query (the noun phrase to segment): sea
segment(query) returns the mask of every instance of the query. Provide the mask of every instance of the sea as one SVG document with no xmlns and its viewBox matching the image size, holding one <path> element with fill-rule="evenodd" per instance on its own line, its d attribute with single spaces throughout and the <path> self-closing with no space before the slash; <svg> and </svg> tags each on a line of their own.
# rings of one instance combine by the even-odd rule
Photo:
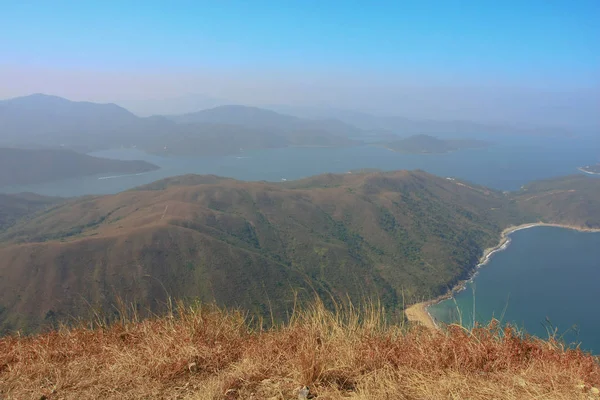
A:
<svg viewBox="0 0 600 400">
<path fill-rule="evenodd" d="M 149 154 L 136 149 L 116 149 L 89 153 L 94 156 L 124 160 L 145 160 L 161 168 L 144 174 L 126 175 L 97 175 L 29 185 L 21 185 L 0 187 L 0 192 L 8 193 L 31 192 L 52 196 L 70 197 L 92 194 L 112 194 L 168 177 L 185 174 L 212 174 L 250 181 L 273 181 L 292 180 L 324 173 L 344 173 L 355 169 L 374 168 L 386 171 L 405 169 L 421 169 L 439 176 L 457 178 L 501 190 L 516 190 L 530 181 L 572 174 L 582 173 L 576 169 L 583 165 L 594 164 L 600 161 L 599 147 L 587 140 L 568 138 L 501 138 L 493 137 L 487 139 L 495 145 L 482 149 L 463 150 L 451 153 L 426 155 L 397 153 L 378 146 L 368 145 L 344 148 L 293 147 L 287 148 L 244 151 L 236 155 L 208 157 L 163 157 Z"/>
<path fill-rule="evenodd" d="M 487 263 L 480 268 L 472 281 L 467 283 L 464 290 L 456 294 L 453 298 L 429 307 L 429 311 L 438 323 L 459 323 L 470 328 L 474 322 L 486 324 L 493 318 L 511 324 L 520 330 L 542 338 L 547 338 L 551 335 L 572 346 L 579 346 L 584 350 L 600 355 L 600 232 L 583 232 L 558 227 L 539 226 L 513 232 L 509 237 L 511 242 L 504 249 L 493 254 Z"/>
<path fill-rule="evenodd" d="M 486 137 L 495 145 L 482 149 L 464 150 L 446 154 L 424 155 L 402 154 L 369 145 L 346 148 L 316 148 L 304 147 L 246 151 L 236 155 L 208 157 L 164 157 L 148 154 L 136 149 L 116 149 L 91 153 L 95 156 L 125 160 L 145 160 L 159 166 L 159 170 L 135 175 L 98 175 L 31 185 L 1 187 L 0 192 L 10 193 L 27 192 L 66 197 L 96 194 L 112 194 L 168 177 L 185 174 L 212 174 L 250 181 L 274 181 L 291 180 L 324 173 L 341 173 L 364 168 L 374 168 L 386 171 L 404 169 L 420 169 L 439 176 L 453 177 L 505 191 L 514 191 L 530 181 L 580 173 L 577 167 L 598 163 L 600 159 L 600 149 L 597 141 L 577 138 L 510 137 Z M 511 242 L 505 251 L 496 253 L 470 284 L 453 301 L 445 301 L 429 309 L 439 321 L 453 322 L 461 309 L 463 324 L 488 321 L 492 316 L 511 322 L 533 334 L 546 337 L 550 331 L 562 336 L 568 342 L 581 342 L 582 347 L 600 354 L 600 290 L 600 234 L 580 232 L 557 228 L 540 227 L 514 232 L 511 236 Z"/>
</svg>

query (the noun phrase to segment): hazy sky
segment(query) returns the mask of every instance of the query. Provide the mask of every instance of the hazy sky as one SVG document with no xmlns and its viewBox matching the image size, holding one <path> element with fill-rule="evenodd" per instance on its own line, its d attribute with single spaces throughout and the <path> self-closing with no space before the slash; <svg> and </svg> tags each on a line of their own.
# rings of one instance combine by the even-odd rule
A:
<svg viewBox="0 0 600 400">
<path fill-rule="evenodd" d="M 511 120 L 540 123 L 600 125 L 596 115 L 600 105 L 600 0 L 570 0 L 376 1 L 142 1 L 0 1 L 0 99 L 42 91 L 76 100 L 113 101 L 128 105 L 139 113 L 153 113 L 169 102 L 142 102 L 138 100 L 179 98 L 180 104 L 200 101 L 190 92 L 242 103 L 316 105 L 356 108 L 415 117 Z"/>
</svg>

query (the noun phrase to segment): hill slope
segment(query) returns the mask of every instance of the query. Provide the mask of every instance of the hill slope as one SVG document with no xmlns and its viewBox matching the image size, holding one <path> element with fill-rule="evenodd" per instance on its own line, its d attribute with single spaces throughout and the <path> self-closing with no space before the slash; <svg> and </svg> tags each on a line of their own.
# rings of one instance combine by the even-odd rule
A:
<svg viewBox="0 0 600 400">
<path fill-rule="evenodd" d="M 600 228 L 600 178 L 583 175 L 574 175 L 566 177 L 533 182 L 524 186 L 514 197 L 522 211 L 538 219 L 543 219 L 547 222 L 555 222 L 588 228 Z"/>
<path fill-rule="evenodd" d="M 76 149 L 85 150 L 101 149 L 111 145 L 116 146 L 126 142 L 128 137 L 141 137 L 144 129 L 140 124 L 140 119 L 126 110 L 114 104 L 102 104 L 86 102 L 75 102 L 59 97 L 40 94 L 33 95 L 0 101 L 0 140 L 5 144 L 12 146 L 48 146 L 57 147 L 61 145 Z"/>
<path fill-rule="evenodd" d="M 31 193 L 8 194 L 0 194 L 0 232 L 12 225 L 18 220 L 26 216 L 30 215 L 51 205 L 58 203 L 64 199 L 59 198 L 42 196 Z"/>
<path fill-rule="evenodd" d="M 158 167 L 145 161 L 125 161 L 100 158 L 82 154 L 70 150 L 52 149 L 40 149 L 36 150 L 5 148 L 0 148 L 0 186 L 19 185 L 29 184 L 103 173 L 114 174 L 129 174 L 146 172 L 158 169 Z"/>
<path fill-rule="evenodd" d="M 365 296 L 377 296 L 392 309 L 397 309 L 404 295 L 407 299 L 438 294 L 467 274 L 485 247 L 495 244 L 504 220 L 511 220 L 511 207 L 503 194 L 482 188 L 471 188 L 421 172 L 400 171 L 396 173 L 325 175 L 285 184 L 250 183 L 209 177 L 174 178 L 147 187 L 115 195 L 74 200 L 12 228 L 0 236 L 4 243 L 0 250 L 0 305 L 10 311 L 1 316 L 8 327 L 35 327 L 47 317 L 79 314 L 90 308 L 83 300 L 108 307 L 118 294 L 144 308 L 158 309 L 168 293 L 180 298 L 193 297 L 268 314 L 269 304 L 280 318 L 293 306 L 293 290 L 300 290 L 302 294 L 318 293 L 359 300 Z"/>
<path fill-rule="evenodd" d="M 0 315 L 4 329 L 38 328 L 41 324 L 90 311 L 90 305 L 108 309 L 118 296 L 136 305 L 140 312 L 162 310 L 168 295 L 216 302 L 220 305 L 241 307 L 254 313 L 284 318 L 294 304 L 294 290 L 303 299 L 314 294 L 358 302 L 365 298 L 379 298 L 392 313 L 401 310 L 402 304 L 442 294 L 455 283 L 469 275 L 484 249 L 496 245 L 502 230 L 510 225 L 540 221 L 567 224 L 597 224 L 593 218 L 600 195 L 600 180 L 567 178 L 551 185 L 571 188 L 557 194 L 546 194 L 544 184 L 510 195 L 458 181 L 439 178 L 421 171 L 332 175 L 328 174 L 280 184 L 243 182 L 211 176 L 185 176 L 168 179 L 117 195 L 76 199 L 14 226 L 0 235 L 0 306 L 4 310 Z M 552 212 L 573 199 L 562 197 L 562 193 L 577 194 L 581 200 L 563 213 Z M 545 196 L 541 206 L 530 196 Z"/>
</svg>

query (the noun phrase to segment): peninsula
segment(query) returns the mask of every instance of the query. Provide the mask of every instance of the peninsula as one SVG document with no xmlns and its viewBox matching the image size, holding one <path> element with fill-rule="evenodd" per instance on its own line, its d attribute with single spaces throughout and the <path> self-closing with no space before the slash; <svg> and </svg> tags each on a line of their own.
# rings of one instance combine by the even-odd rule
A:
<svg viewBox="0 0 600 400">
<path fill-rule="evenodd" d="M 47 148 L 35 149 L 0 148 L 0 186 L 24 185 L 48 182 L 64 179 L 103 174 L 135 174 L 148 172 L 160 169 L 156 165 L 140 160 L 119 160 L 96 157 L 66 149 Z"/>
</svg>

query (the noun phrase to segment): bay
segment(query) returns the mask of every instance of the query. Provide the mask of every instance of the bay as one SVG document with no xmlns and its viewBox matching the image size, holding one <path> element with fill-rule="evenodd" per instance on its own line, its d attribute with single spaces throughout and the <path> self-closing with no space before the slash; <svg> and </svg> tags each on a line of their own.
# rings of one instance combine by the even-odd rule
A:
<svg viewBox="0 0 600 400">
<path fill-rule="evenodd" d="M 578 166 L 598 163 L 600 152 L 596 141 L 552 138 L 490 138 L 496 144 L 489 148 L 457 151 L 453 153 L 430 155 L 400 154 L 375 146 L 360 146 L 348 148 L 289 148 L 247 151 L 239 155 L 208 157 L 163 157 L 132 149 L 117 149 L 90 153 L 95 156 L 124 160 L 145 160 L 160 166 L 158 170 L 142 174 L 115 176 L 99 175 L 28 185 L 1 187 L 0 192 L 10 193 L 27 192 L 66 197 L 94 194 L 112 194 L 167 177 L 191 173 L 216 175 L 251 181 L 265 180 L 270 181 L 292 180 L 323 173 L 344 173 L 354 169 L 373 168 L 384 170 L 421 169 L 439 176 L 454 177 L 500 190 L 516 190 L 530 181 L 578 173 Z M 473 321 L 473 293 L 475 293 L 475 318 L 482 323 L 494 316 L 500 317 L 505 309 L 504 321 L 510 321 L 541 337 L 547 336 L 547 330 L 556 327 L 567 342 L 582 342 L 584 348 L 600 354 L 600 313 L 595 308 L 600 299 L 600 235 L 547 227 L 538 227 L 512 233 L 512 244 L 505 251 L 495 254 L 467 289 L 455 296 L 465 324 Z M 439 321 L 452 322 L 457 317 L 456 306 L 453 302 L 443 302 L 429 309 Z"/>
<path fill-rule="evenodd" d="M 599 148 L 582 140 L 569 139 L 511 138 L 495 139 L 495 145 L 488 148 L 457 151 L 453 153 L 425 155 L 396 153 L 378 146 L 361 146 L 346 148 L 321 148 L 297 147 L 248 151 L 238 155 L 209 157 L 164 157 L 148 154 L 135 149 L 119 149 L 95 152 L 90 155 L 123 160 L 144 160 L 158 165 L 161 169 L 143 174 L 119 176 L 96 175 L 37 184 L 2 187 L 0 191 L 6 193 L 31 192 L 47 195 L 67 197 L 94 194 L 112 194 L 167 177 L 191 173 L 198 174 L 212 174 L 250 181 L 276 181 L 297 179 L 323 173 L 344 173 L 354 169 L 375 168 L 386 171 L 404 169 L 421 169 L 436 175 L 457 178 L 501 190 L 516 190 L 524 184 L 533 180 L 578 173 L 577 167 L 598 162 Z"/>
<path fill-rule="evenodd" d="M 429 307 L 430 314 L 438 321 L 449 323 L 459 322 L 459 310 L 462 315 L 462 325 L 471 327 L 474 321 L 486 324 L 493 317 L 515 325 L 528 333 L 547 339 L 549 332 L 555 332 L 567 343 L 580 343 L 583 349 L 600 355 L 600 233 L 583 232 L 561 228 L 540 226 L 517 231 L 510 235 L 510 243 L 505 250 L 493 254 L 489 262 L 480 269 L 472 281 L 467 284 L 464 290 L 456 294 L 454 298 Z"/>
</svg>

